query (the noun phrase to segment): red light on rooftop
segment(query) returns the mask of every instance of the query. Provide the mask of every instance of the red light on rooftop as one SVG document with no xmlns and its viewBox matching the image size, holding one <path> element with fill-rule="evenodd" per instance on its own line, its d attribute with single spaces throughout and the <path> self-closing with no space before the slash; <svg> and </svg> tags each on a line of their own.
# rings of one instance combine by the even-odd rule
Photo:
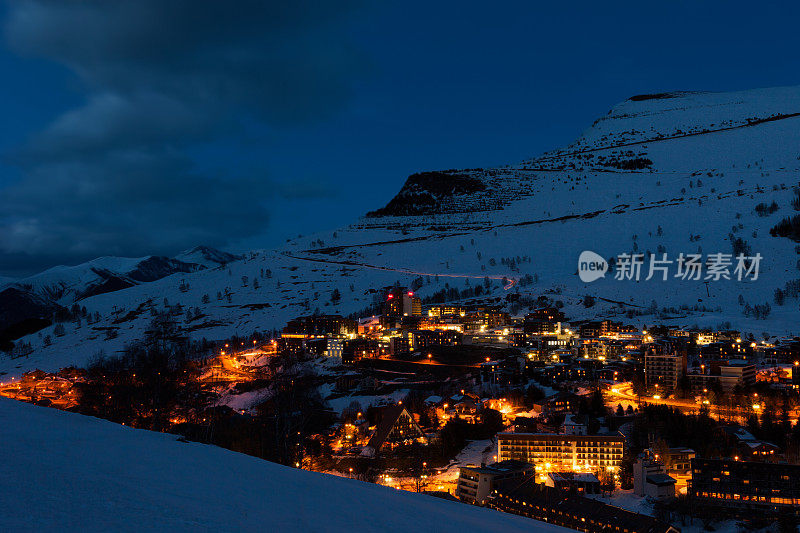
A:
<svg viewBox="0 0 800 533">
<path fill-rule="evenodd" d="M 414 293 L 410 291 L 408 292 L 408 296 L 413 296 Z"/>
<path fill-rule="evenodd" d="M 388 294 L 387 299 L 392 299 L 394 295 L 392 294 Z"/>
</svg>

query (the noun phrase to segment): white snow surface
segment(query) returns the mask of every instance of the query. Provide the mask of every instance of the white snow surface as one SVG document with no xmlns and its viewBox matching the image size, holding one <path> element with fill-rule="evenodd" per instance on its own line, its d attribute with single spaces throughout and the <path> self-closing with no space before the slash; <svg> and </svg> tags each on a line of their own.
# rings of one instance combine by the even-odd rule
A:
<svg viewBox="0 0 800 533">
<path fill-rule="evenodd" d="M 5 531 L 322 531 L 429 532 L 496 531 L 568 531 L 544 523 L 476 507 L 348 479 L 289 468 L 208 445 L 179 442 L 174 435 L 136 430 L 101 420 L 0 398 L 0 438 L 3 443 L 4 471 L 0 481 L 0 513 Z"/>
</svg>

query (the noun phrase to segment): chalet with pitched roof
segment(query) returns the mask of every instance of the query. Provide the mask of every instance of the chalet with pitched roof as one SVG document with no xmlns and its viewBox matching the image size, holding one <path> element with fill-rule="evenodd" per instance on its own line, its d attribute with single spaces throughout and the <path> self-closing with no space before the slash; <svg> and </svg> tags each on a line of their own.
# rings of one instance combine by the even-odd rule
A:
<svg viewBox="0 0 800 533">
<path fill-rule="evenodd" d="M 403 405 L 389 406 L 382 411 L 381 419 L 361 455 L 374 456 L 382 452 L 390 451 L 398 447 L 416 443 L 427 444 L 427 437 L 412 415 Z"/>
</svg>

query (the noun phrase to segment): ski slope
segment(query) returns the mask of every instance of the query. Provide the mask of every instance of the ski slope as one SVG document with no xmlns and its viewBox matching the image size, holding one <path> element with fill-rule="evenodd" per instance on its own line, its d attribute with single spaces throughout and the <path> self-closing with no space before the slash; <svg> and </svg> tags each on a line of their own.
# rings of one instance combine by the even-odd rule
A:
<svg viewBox="0 0 800 533">
<path fill-rule="evenodd" d="M 180 442 L 172 435 L 136 430 L 97 419 L 0 398 L 0 439 L 3 443 L 4 466 L 0 482 L 0 515 L 4 531 L 210 531 L 443 532 L 560 532 L 566 529 L 502 513 L 353 480 L 289 468 L 208 445 Z"/>
</svg>

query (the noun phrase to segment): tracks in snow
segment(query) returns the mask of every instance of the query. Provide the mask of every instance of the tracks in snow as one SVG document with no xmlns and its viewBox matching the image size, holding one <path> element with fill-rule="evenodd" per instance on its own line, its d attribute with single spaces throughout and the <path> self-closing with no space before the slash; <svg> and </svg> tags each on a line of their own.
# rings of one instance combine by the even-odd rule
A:
<svg viewBox="0 0 800 533">
<path fill-rule="evenodd" d="M 357 267 L 414 275 L 425 276 L 434 276 L 467 279 L 483 279 L 487 278 L 497 280 L 505 281 L 504 290 L 508 290 L 514 286 L 517 282 L 515 278 L 507 276 L 493 275 L 483 275 L 461 274 L 424 272 L 408 269 L 398 268 L 394 268 L 353 261 L 316 258 L 306 257 L 289 253 L 284 251 L 282 255 L 293 259 L 306 261 Z"/>
</svg>

